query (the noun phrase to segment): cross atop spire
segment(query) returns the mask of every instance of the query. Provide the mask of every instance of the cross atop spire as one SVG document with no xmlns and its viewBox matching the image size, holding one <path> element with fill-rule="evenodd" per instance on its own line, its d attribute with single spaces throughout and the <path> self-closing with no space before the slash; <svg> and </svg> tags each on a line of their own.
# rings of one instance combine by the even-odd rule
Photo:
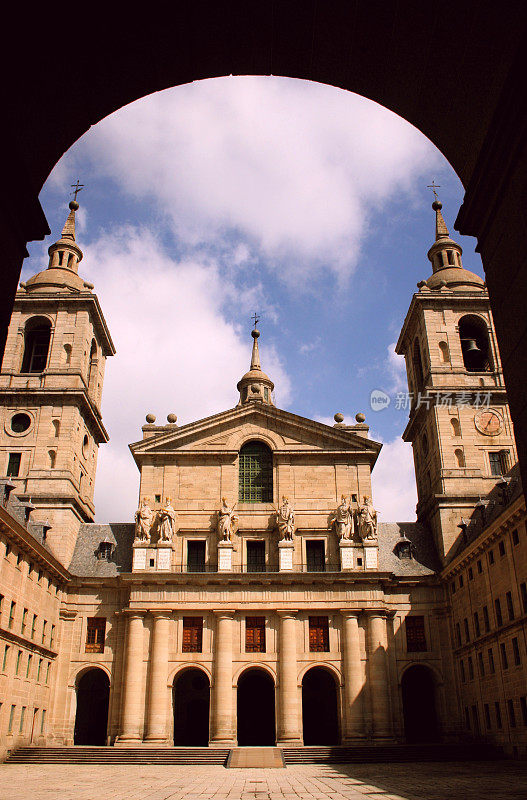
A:
<svg viewBox="0 0 527 800">
<path fill-rule="evenodd" d="M 436 189 L 441 188 L 440 185 L 435 185 L 435 180 L 433 178 L 431 185 L 427 185 L 427 188 L 431 188 L 434 194 L 435 199 L 437 202 L 438 198 L 437 192 Z"/>
<path fill-rule="evenodd" d="M 260 319 L 260 317 L 256 312 L 252 315 L 251 319 L 255 320 L 254 321 L 254 327 L 256 330 L 256 327 Z"/>
<path fill-rule="evenodd" d="M 260 362 L 258 340 L 260 333 L 256 327 L 260 317 L 255 313 L 251 318 L 254 323 L 254 327 L 251 333 L 253 340 L 250 369 L 241 379 L 237 385 L 240 396 L 239 406 L 248 402 L 261 402 L 272 405 L 273 404 L 272 395 L 274 384 L 266 374 L 262 372 Z"/>
<path fill-rule="evenodd" d="M 84 188 L 84 184 L 80 184 L 78 178 L 76 184 L 70 186 L 74 191 L 70 193 L 74 195 L 74 201 L 77 201 L 77 194 Z"/>
</svg>

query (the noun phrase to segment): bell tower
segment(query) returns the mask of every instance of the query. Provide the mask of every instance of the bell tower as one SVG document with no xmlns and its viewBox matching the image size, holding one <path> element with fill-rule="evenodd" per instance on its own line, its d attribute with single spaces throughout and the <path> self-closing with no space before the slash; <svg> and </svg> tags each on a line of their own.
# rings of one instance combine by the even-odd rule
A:
<svg viewBox="0 0 527 800">
<path fill-rule="evenodd" d="M 436 220 L 435 240 L 428 252 L 433 271 L 429 279 L 418 282 L 418 292 L 414 294 L 395 351 L 405 357 L 409 390 L 409 420 L 402 438 L 412 444 L 418 492 L 417 516 L 433 530 L 440 555 L 445 562 L 461 531 L 462 518 L 470 517 L 478 502 L 517 460 L 516 449 L 500 359 L 486 285 L 481 278 L 463 267 L 461 246 L 451 238 L 442 214 L 442 205 L 436 197 L 432 205 Z"/>
<path fill-rule="evenodd" d="M 78 265 L 84 255 L 76 242 L 75 215 L 80 205 L 73 199 L 60 239 L 50 246 L 48 267 L 21 284 L 16 296 L 0 377 L 0 474 L 9 478 L 19 499 L 33 504 L 32 520 L 50 524 L 46 543 L 66 567 L 70 562 L 80 524 L 94 519 L 94 486 L 99 444 L 109 441 L 103 424 L 100 405 L 106 358 L 114 354 L 115 350 L 93 286 L 78 275 Z"/>
</svg>

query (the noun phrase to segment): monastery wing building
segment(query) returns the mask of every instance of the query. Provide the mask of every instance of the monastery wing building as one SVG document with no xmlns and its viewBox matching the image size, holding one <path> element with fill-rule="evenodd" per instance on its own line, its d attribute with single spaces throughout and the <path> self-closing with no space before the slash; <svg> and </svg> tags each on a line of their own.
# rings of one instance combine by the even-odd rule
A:
<svg viewBox="0 0 527 800">
<path fill-rule="evenodd" d="M 413 297 L 396 350 L 406 357 L 411 403 L 404 437 L 414 449 L 418 493 L 417 522 L 384 522 L 378 518 L 370 478 L 382 445 L 372 440 L 363 414 L 350 426 L 337 414 L 332 427 L 275 407 L 272 381 L 261 369 L 258 328 L 253 329 L 250 369 L 237 383 L 235 407 L 180 427 L 174 414 L 161 426 L 151 414 L 130 451 L 139 471 L 139 500 L 135 518 L 119 523 L 95 524 L 93 496 L 98 446 L 108 440 L 100 409 L 105 360 L 115 352 L 99 301 L 77 271 L 82 255 L 75 236 L 75 200 L 60 239 L 50 247 L 50 265 L 18 290 L 0 377 L 0 560 L 1 564 L 0 677 L 0 741 L 3 756 L 27 745 L 50 747 L 84 745 L 232 748 L 238 745 L 276 745 L 293 755 L 307 746 L 403 745 L 414 742 L 454 746 L 484 738 L 516 754 L 527 751 L 525 622 L 527 617 L 525 504 L 517 469 L 514 439 L 487 293 L 483 280 L 463 267 L 460 246 L 451 239 L 436 200 L 436 238 L 428 254 L 434 272 Z"/>
</svg>

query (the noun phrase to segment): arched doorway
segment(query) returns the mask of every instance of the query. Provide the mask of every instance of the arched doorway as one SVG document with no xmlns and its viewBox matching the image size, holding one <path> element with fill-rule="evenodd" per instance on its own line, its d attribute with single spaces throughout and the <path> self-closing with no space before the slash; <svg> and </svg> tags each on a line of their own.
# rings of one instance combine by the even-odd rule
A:
<svg viewBox="0 0 527 800">
<path fill-rule="evenodd" d="M 208 676 L 199 668 L 188 668 L 181 673 L 174 679 L 173 694 L 174 722 L 174 746 L 208 746 L 209 734 L 210 685 Z"/>
<path fill-rule="evenodd" d="M 337 687 L 335 679 L 329 670 L 322 667 L 313 667 L 305 673 L 302 683 L 302 705 L 303 735 L 304 745 L 333 745 L 339 743 L 338 705 Z"/>
<path fill-rule="evenodd" d="M 107 674 L 101 668 L 92 668 L 85 672 L 77 682 L 77 704 L 74 733 L 74 745 L 87 745 L 102 746 L 106 745 L 108 717 L 110 681 Z"/>
<path fill-rule="evenodd" d="M 401 682 L 404 720 L 406 738 L 408 742 L 425 742 L 438 741 L 438 725 L 435 698 L 435 680 L 432 671 L 424 665 L 414 665 L 407 669 L 404 674 Z"/>
<path fill-rule="evenodd" d="M 272 746 L 276 743 L 275 724 L 275 688 L 273 678 L 264 670 L 260 668 L 249 668 L 238 679 L 237 694 L 237 732 L 238 746 Z"/>
</svg>

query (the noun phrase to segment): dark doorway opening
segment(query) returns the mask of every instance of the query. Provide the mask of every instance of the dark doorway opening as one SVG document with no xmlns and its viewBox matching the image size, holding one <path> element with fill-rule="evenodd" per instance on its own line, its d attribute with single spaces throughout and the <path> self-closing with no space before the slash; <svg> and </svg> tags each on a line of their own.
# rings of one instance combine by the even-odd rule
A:
<svg viewBox="0 0 527 800">
<path fill-rule="evenodd" d="M 108 717 L 110 683 L 107 674 L 99 668 L 89 670 L 82 675 L 77 684 L 77 704 L 74 733 L 74 745 L 85 745 L 102 746 L 106 745 Z"/>
<path fill-rule="evenodd" d="M 302 683 L 302 701 L 303 735 L 304 745 L 334 745 L 339 743 L 338 705 L 337 694 L 337 686 L 333 675 L 327 670 L 322 667 L 314 667 L 305 674 Z"/>
<path fill-rule="evenodd" d="M 182 672 L 176 679 L 174 683 L 173 694 L 174 720 L 174 746 L 208 746 L 209 740 L 209 722 L 210 686 L 208 677 L 201 669 L 191 668 Z"/>
<path fill-rule="evenodd" d="M 405 731 L 407 742 L 432 742 L 438 740 L 438 725 L 435 700 L 435 682 L 433 674 L 430 669 L 423 665 L 413 665 L 404 674 L 401 682 Z"/>
<path fill-rule="evenodd" d="M 267 672 L 258 668 L 245 670 L 238 680 L 237 695 L 237 732 L 238 746 L 273 746 L 276 740 L 275 729 L 275 688 L 273 679 Z"/>
</svg>

